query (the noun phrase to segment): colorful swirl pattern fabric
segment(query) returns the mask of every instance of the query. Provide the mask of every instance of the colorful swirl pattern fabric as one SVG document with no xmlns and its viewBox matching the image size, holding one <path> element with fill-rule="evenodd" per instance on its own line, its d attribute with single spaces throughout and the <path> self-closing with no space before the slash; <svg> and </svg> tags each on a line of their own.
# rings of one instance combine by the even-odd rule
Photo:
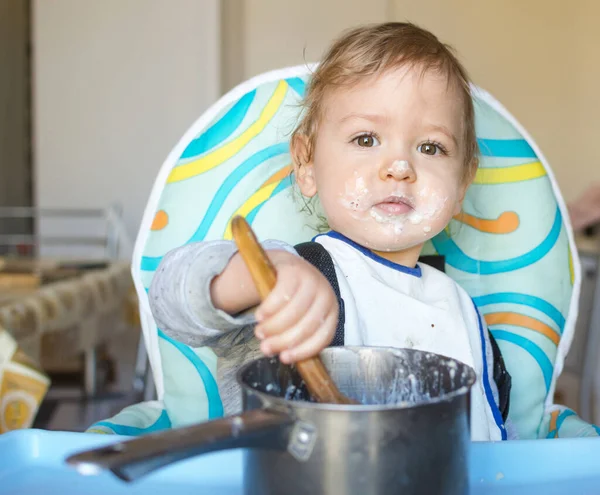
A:
<svg viewBox="0 0 600 495">
<path fill-rule="evenodd" d="M 510 417 L 522 438 L 537 438 L 552 405 L 553 389 L 572 338 L 579 287 L 579 262 L 573 255 L 573 242 L 562 199 L 545 160 L 514 118 L 488 94 L 474 87 L 477 135 L 481 151 L 480 168 L 466 198 L 463 213 L 455 218 L 448 228 L 426 245 L 425 252 L 445 255 L 448 274 L 467 290 L 483 314 L 502 351 L 513 380 Z M 264 74 L 247 82 L 226 95 L 192 126 L 166 161 L 154 187 L 137 241 L 133 270 L 143 309 L 148 314 L 146 291 L 165 252 L 187 243 L 230 237 L 229 221 L 236 214 L 244 214 L 261 239 L 278 238 L 293 244 L 312 238 L 318 219 L 308 214 L 290 176 L 289 138 L 297 122 L 310 69 L 299 67 Z M 222 415 L 222 407 L 215 380 L 216 356 L 208 349 L 191 349 L 168 338 L 146 319 L 145 332 L 158 388 L 173 427 Z"/>
</svg>

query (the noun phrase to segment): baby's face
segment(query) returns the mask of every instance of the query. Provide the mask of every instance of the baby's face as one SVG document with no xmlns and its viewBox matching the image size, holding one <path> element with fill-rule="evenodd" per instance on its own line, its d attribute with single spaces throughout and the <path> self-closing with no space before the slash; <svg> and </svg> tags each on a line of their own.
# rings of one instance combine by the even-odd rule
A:
<svg viewBox="0 0 600 495">
<path fill-rule="evenodd" d="M 312 180 L 299 182 L 302 192 L 309 197 L 317 193 L 331 228 L 374 251 L 393 252 L 418 247 L 445 228 L 454 214 L 459 212 L 467 185 L 464 180 L 463 106 L 458 89 L 448 84 L 446 78 L 431 71 L 421 74 L 421 70 L 401 68 L 364 81 L 350 88 L 332 91 L 325 99 L 312 159 L 305 170 Z"/>
</svg>

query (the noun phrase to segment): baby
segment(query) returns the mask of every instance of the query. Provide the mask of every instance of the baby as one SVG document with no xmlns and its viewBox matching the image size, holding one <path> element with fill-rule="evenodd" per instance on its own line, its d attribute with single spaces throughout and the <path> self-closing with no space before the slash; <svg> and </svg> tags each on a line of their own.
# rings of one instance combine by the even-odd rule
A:
<svg viewBox="0 0 600 495">
<path fill-rule="evenodd" d="M 466 72 L 451 51 L 432 34 L 409 23 L 389 23 L 356 28 L 335 41 L 312 76 L 305 99 L 305 112 L 291 139 L 295 181 L 302 195 L 309 199 L 317 196 L 331 230 L 313 239 L 332 257 L 340 299 L 322 272 L 285 243 L 273 240 L 262 243 L 277 271 L 277 286 L 263 303 L 234 244 L 226 240 L 185 245 L 166 254 L 150 287 L 150 304 L 158 327 L 174 338 L 194 347 L 210 346 L 218 356 L 217 382 L 226 415 L 241 411 L 241 396 L 234 374 L 243 363 L 264 355 L 278 355 L 283 363 L 292 363 L 318 354 L 336 338 L 338 344 L 411 348 L 439 353 L 459 360 L 475 368 L 478 380 L 471 392 L 471 430 L 473 440 L 505 440 L 510 379 L 503 368 L 502 358 L 474 304 L 465 291 L 442 272 L 418 262 L 424 243 L 447 227 L 453 216 L 461 211 L 462 202 L 478 166 L 473 104 Z M 499 393 L 494 374 L 499 368 L 504 379 Z"/>
</svg>

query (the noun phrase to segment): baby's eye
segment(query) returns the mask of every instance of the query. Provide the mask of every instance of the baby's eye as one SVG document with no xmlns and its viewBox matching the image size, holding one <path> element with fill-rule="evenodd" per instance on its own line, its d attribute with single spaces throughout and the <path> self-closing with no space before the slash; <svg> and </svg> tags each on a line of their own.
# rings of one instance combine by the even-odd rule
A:
<svg viewBox="0 0 600 495">
<path fill-rule="evenodd" d="M 354 140 L 358 146 L 368 148 L 372 147 L 377 146 L 380 144 L 377 138 L 372 134 L 363 134 L 359 136 L 357 136 Z"/>
<path fill-rule="evenodd" d="M 439 154 L 446 154 L 446 150 L 440 145 L 435 143 L 425 143 L 418 146 L 418 151 L 424 154 L 433 156 Z"/>
</svg>

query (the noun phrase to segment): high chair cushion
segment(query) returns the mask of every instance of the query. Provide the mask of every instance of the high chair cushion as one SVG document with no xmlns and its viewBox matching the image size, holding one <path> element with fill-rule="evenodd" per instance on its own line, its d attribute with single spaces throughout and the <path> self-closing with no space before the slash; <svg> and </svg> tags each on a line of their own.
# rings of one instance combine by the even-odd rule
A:
<svg viewBox="0 0 600 495">
<path fill-rule="evenodd" d="M 87 429 L 86 433 L 113 434 L 131 436 L 138 436 L 171 428 L 172 424 L 166 411 L 161 401 L 149 401 L 133 405 L 125 408 L 111 419 L 95 423 Z"/>
<path fill-rule="evenodd" d="M 559 406 L 553 406 L 545 417 L 539 432 L 539 438 L 564 438 L 587 437 L 591 437 L 600 435 L 600 427 L 587 423 L 577 416 L 575 412 L 565 407 Z"/>
<path fill-rule="evenodd" d="M 193 349 L 170 339 L 153 323 L 146 294 L 154 273 L 165 253 L 187 243 L 231 237 L 229 222 L 234 215 L 243 214 L 252 225 L 260 239 L 276 238 L 294 244 L 312 239 L 319 224 L 318 205 L 307 205 L 294 187 L 288 141 L 302 111 L 301 102 L 312 68 L 303 66 L 266 73 L 248 81 L 226 94 L 194 123 L 167 158 L 155 182 L 137 240 L 132 269 L 140 299 L 144 334 L 159 394 L 174 427 L 220 416 L 223 410 L 215 381 L 216 357 L 208 348 Z M 554 388 L 573 336 L 580 282 L 580 268 L 564 204 L 550 168 L 531 138 L 505 109 L 486 92 L 474 87 L 477 135 L 481 151 L 480 168 L 466 198 L 463 213 L 447 229 L 425 245 L 424 254 L 444 254 L 447 273 L 471 294 L 499 345 L 512 378 L 511 408 L 509 417 L 521 438 L 536 438 L 550 421 Z"/>
</svg>

